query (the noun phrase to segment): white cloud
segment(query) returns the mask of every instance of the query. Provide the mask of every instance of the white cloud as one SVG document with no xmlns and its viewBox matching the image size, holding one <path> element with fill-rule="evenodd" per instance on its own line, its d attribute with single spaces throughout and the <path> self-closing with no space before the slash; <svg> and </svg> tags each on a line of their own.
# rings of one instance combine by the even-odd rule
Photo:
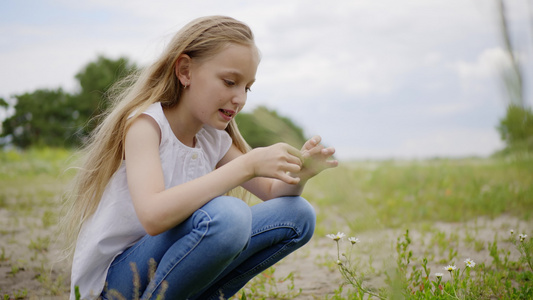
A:
<svg viewBox="0 0 533 300">
<path fill-rule="evenodd" d="M 455 129 L 435 131 L 421 135 L 416 135 L 405 139 L 400 143 L 386 147 L 345 146 L 337 147 L 336 156 L 340 159 L 344 160 L 359 159 L 377 159 L 400 158 L 406 159 L 421 158 L 446 157 L 489 156 L 499 149 L 503 149 L 503 144 L 495 130 L 460 129 L 456 128 Z"/>
<path fill-rule="evenodd" d="M 487 156 L 493 153 L 497 149 L 502 148 L 503 145 L 495 129 L 485 129 L 453 128 L 455 129 L 442 130 L 436 131 L 421 137 L 405 140 L 397 150 L 404 155 L 411 155 L 415 157 L 442 156 L 459 156 L 478 155 Z"/>
<path fill-rule="evenodd" d="M 44 0 L 46 6 L 66 15 L 65 19 L 55 18 L 35 24 L 31 12 L 17 17 L 15 23 L 0 20 L 0 35 L 8 37 L 0 42 L 0 97 L 40 88 L 62 86 L 68 89 L 75 86 L 74 74 L 100 53 L 113 57 L 125 55 L 142 64 L 153 61 L 177 29 L 196 17 L 213 14 L 230 15 L 247 23 L 252 27 L 263 56 L 256 82 L 249 97 L 248 109 L 259 104 L 265 104 L 292 117 L 310 133 L 326 133 L 325 139 L 331 146 L 340 145 L 339 153 L 359 154 L 406 155 L 457 154 L 474 152 L 484 154 L 498 147 L 494 126 L 498 116 L 498 74 L 496 65 L 503 58 L 492 8 L 487 2 L 455 0 L 417 0 L 409 1 L 387 0 L 365 1 L 342 0 L 336 1 L 300 1 L 280 0 L 249 2 L 233 0 L 222 2 L 217 0 L 199 1 L 90 0 L 86 1 Z M 484 147 L 465 144 L 481 136 Z M 512 17 L 525 18 L 523 13 L 511 13 Z M 428 130 L 423 134 L 417 131 L 421 126 Z M 361 135 L 357 130 L 369 131 Z"/>
<path fill-rule="evenodd" d="M 452 68 L 456 70 L 461 78 L 466 82 L 479 80 L 477 79 L 497 78 L 501 70 L 509 67 L 510 65 L 508 54 L 500 46 L 495 48 L 486 49 L 478 55 L 475 61 L 459 61 L 452 64 Z"/>
</svg>

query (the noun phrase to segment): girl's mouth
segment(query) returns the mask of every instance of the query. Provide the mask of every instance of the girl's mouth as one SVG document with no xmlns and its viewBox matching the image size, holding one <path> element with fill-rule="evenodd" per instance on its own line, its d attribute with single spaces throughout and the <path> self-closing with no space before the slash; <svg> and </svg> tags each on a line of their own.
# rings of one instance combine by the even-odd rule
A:
<svg viewBox="0 0 533 300">
<path fill-rule="evenodd" d="M 220 114 L 224 119 L 228 121 L 232 119 L 235 114 L 235 112 L 231 110 L 219 109 Z"/>
</svg>

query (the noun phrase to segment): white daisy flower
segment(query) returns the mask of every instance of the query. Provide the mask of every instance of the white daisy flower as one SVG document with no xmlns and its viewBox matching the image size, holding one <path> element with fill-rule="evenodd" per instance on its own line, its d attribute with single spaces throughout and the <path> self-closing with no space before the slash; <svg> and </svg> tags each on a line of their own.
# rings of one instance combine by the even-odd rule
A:
<svg viewBox="0 0 533 300">
<path fill-rule="evenodd" d="M 333 239 L 334 241 L 338 241 L 345 237 L 345 234 L 341 232 L 336 233 L 338 234 L 331 234 L 325 235 L 329 238 Z"/>
<path fill-rule="evenodd" d="M 466 266 L 467 267 L 473 268 L 476 264 L 474 261 L 469 258 L 468 258 L 464 261 Z"/>
<path fill-rule="evenodd" d="M 349 237 L 348 239 L 351 243 L 352 245 L 360 242 L 360 240 L 358 238 L 354 237 Z"/>
<path fill-rule="evenodd" d="M 447 265 L 449 266 L 444 267 L 444 269 L 450 272 L 454 271 L 455 269 L 456 271 L 456 266 L 452 265 Z"/>
<path fill-rule="evenodd" d="M 523 242 L 527 236 L 526 234 L 519 234 L 520 243 L 521 242 Z"/>
</svg>

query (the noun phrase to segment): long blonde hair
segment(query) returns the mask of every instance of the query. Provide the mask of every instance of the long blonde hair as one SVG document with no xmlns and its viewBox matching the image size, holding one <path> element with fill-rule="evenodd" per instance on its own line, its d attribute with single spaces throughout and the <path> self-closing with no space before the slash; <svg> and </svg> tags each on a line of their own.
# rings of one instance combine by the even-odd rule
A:
<svg viewBox="0 0 533 300">
<path fill-rule="evenodd" d="M 163 107 L 173 107 L 178 103 L 182 91 L 184 87 L 175 75 L 174 68 L 176 61 L 181 54 L 186 54 L 195 59 L 209 58 L 216 54 L 230 43 L 255 46 L 253 34 L 247 25 L 230 17 L 220 16 L 210 16 L 193 20 L 177 32 L 158 60 L 150 66 L 118 82 L 107 96 L 111 102 L 110 107 L 101 117 L 102 121 L 91 134 L 89 139 L 82 150 L 83 161 L 73 182 L 73 188 L 69 196 L 65 198 L 63 217 L 60 224 L 62 235 L 66 240 L 65 258 L 70 258 L 73 253 L 78 235 L 82 225 L 95 211 L 102 195 L 110 179 L 120 166 L 124 155 L 124 143 L 126 131 L 135 119 L 153 103 L 160 102 Z M 235 145 L 244 153 L 249 151 L 249 147 L 241 135 L 233 119 L 226 129 L 232 138 Z"/>
</svg>

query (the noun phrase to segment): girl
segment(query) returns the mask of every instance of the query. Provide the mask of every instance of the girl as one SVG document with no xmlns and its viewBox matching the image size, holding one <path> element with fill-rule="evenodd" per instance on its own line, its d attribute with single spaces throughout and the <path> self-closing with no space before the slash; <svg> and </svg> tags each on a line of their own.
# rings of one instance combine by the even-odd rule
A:
<svg viewBox="0 0 533 300">
<path fill-rule="evenodd" d="M 252 33 L 246 25 L 229 17 L 213 16 L 194 20 L 177 33 L 159 60 L 123 85 L 122 92 L 113 97 L 114 103 L 86 146 L 86 161 L 77 176 L 75 196 L 71 202 L 63 225 L 70 230 L 74 253 L 71 280 L 71 298 L 75 297 L 76 286 L 83 299 L 103 298 L 150 299 L 163 295 L 167 299 L 216 299 L 231 297 L 253 277 L 306 243 L 312 237 L 316 216 L 310 204 L 299 196 L 307 180 L 323 170 L 337 165 L 337 161 L 330 159 L 335 149 L 322 147 L 318 136 L 306 142 L 300 151 L 284 143 L 249 151 L 233 118 L 245 105 L 247 93 L 255 80 L 259 57 Z M 238 198 L 223 195 L 239 185 L 265 201 L 251 207 Z"/>
</svg>

